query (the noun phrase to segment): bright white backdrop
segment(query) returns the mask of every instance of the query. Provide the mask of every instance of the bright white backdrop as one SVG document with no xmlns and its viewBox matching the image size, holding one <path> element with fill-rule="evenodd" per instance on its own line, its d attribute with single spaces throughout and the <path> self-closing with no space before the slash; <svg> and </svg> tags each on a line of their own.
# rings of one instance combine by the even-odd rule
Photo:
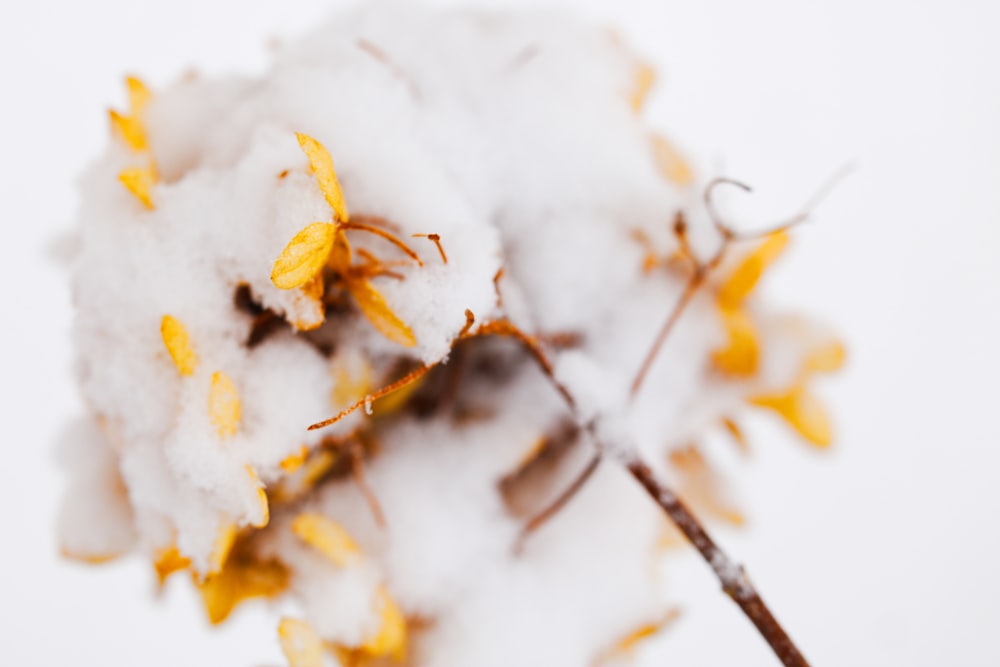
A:
<svg viewBox="0 0 1000 667">
<path fill-rule="evenodd" d="M 769 601 L 816 665 L 1000 665 L 1000 579 L 997 575 L 1000 441 L 1000 353 L 1000 48 L 995 37 L 1000 11 L 997 2 L 739 0 L 566 2 L 618 27 L 664 74 L 647 113 L 692 153 L 759 187 L 739 212 L 749 220 L 764 220 L 789 210 L 837 165 L 855 159 L 860 169 L 823 207 L 816 223 L 797 234 L 794 250 L 768 280 L 773 299 L 804 307 L 837 323 L 851 347 L 851 366 L 823 389 L 837 416 L 839 442 L 831 455 L 809 452 L 767 419 L 751 423 L 755 460 L 738 469 L 738 490 L 754 520 L 744 533 L 720 532 L 723 543 L 747 563 Z M 93 570 L 58 560 L 53 519 L 63 481 L 52 464 L 51 443 L 61 423 L 80 409 L 70 377 L 69 302 L 65 276 L 44 256 L 53 236 L 70 226 L 75 205 L 74 176 L 106 141 L 105 107 L 122 102 L 121 75 L 140 72 L 155 88 L 194 64 L 207 73 L 261 68 L 269 36 L 295 35 L 339 6 L 337 0 L 236 1 L 41 0 L 0 5 L 0 219 L 4 306 L 1 353 L 6 466 L 0 497 L 5 529 L 0 554 L 0 663 L 13 666 L 281 665 L 271 617 L 261 608 L 241 610 L 225 629 L 209 632 L 191 591 L 177 582 L 155 603 L 148 565 L 132 561 Z M 658 656 L 650 665 L 773 665 L 766 648 L 695 558 L 681 559 L 668 571 L 686 614 L 670 633 L 643 649 Z"/>
</svg>

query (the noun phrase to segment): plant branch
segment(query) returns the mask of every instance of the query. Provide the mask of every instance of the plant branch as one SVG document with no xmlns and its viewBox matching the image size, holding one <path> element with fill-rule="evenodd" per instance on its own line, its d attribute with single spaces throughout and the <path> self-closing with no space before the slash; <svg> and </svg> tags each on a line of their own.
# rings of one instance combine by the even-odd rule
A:
<svg viewBox="0 0 1000 667">
<path fill-rule="evenodd" d="M 656 502 L 710 566 L 720 581 L 724 592 L 736 603 L 755 626 L 785 667 L 808 667 L 808 663 L 763 600 L 750 580 L 744 568 L 732 560 L 715 542 L 700 522 L 674 492 L 658 480 L 646 464 L 636 458 L 627 464 L 628 471 Z"/>
</svg>

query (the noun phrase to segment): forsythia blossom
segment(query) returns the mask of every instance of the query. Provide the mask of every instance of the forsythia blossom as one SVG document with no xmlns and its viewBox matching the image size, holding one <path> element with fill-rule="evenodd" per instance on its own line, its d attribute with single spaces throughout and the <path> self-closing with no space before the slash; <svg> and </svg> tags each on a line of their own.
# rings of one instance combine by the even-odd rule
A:
<svg viewBox="0 0 1000 667">
<path fill-rule="evenodd" d="M 720 239 L 700 199 L 705 183 L 672 144 L 639 115 L 654 74 L 609 33 L 562 15 L 430 11 L 407 4 L 371 3 L 280 49 L 270 70 L 259 78 L 186 78 L 160 90 L 130 77 L 128 109 L 111 112 L 111 147 L 85 174 L 74 268 L 76 371 L 88 413 L 64 433 L 62 449 L 71 478 L 60 522 L 64 553 L 96 563 L 130 552 L 145 554 L 162 582 L 176 572 L 188 572 L 213 622 L 221 622 L 246 598 L 291 596 L 299 612 L 275 621 L 276 637 L 293 666 L 395 664 L 428 667 L 594 665 L 629 659 L 630 650 L 671 618 L 668 592 L 652 571 L 677 536 L 620 467 L 603 464 L 573 500 L 529 536 L 521 528 L 565 489 L 594 451 L 587 424 L 620 436 L 608 444 L 642 453 L 708 519 L 743 521 L 699 441 L 716 431 L 743 442 L 738 420 L 748 409 L 770 409 L 817 447 L 830 443 L 830 424 L 809 386 L 817 374 L 838 369 L 844 351 L 822 328 L 761 303 L 755 288 L 793 236 L 785 230 L 734 246 L 697 289 L 633 398 L 629 388 L 666 316 Z M 572 411 L 557 385 L 573 395 Z"/>
</svg>

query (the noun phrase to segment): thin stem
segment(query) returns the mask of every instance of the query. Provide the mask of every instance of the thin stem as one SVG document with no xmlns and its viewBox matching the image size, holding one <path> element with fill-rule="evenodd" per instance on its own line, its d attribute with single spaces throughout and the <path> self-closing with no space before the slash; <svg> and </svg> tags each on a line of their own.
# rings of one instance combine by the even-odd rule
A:
<svg viewBox="0 0 1000 667">
<path fill-rule="evenodd" d="M 724 591 L 736 603 L 755 626 L 785 667 L 808 667 L 808 663 L 772 613 L 755 588 L 742 565 L 737 564 L 718 546 L 699 521 L 674 492 L 658 480 L 647 465 L 637 458 L 627 464 L 628 471 L 642 486 L 686 537 L 712 569 L 721 583 Z"/>
<path fill-rule="evenodd" d="M 558 513 L 577 494 L 596 471 L 601 463 L 602 457 L 599 451 L 594 454 L 585 467 L 563 491 L 548 505 L 526 522 L 522 529 L 515 547 L 515 553 L 520 553 L 527 538 Z"/>
</svg>

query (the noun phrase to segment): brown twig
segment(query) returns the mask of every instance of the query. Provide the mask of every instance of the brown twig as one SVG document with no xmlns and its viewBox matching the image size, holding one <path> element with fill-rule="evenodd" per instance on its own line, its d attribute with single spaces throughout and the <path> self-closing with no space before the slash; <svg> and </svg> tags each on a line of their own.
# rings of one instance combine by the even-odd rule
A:
<svg viewBox="0 0 1000 667">
<path fill-rule="evenodd" d="M 584 468 L 564 490 L 549 504 L 533 516 L 523 525 L 514 549 L 514 553 L 521 553 L 526 539 L 557 514 L 569 501 L 573 499 L 597 470 L 602 460 L 601 452 L 595 452 Z"/>
<path fill-rule="evenodd" d="M 448 260 L 447 255 L 441 242 L 440 235 L 435 233 L 427 234 L 418 233 L 416 234 L 412 234 L 413 237 L 418 238 L 426 238 L 435 244 L 444 264 L 448 264 Z"/>
<path fill-rule="evenodd" d="M 364 231 L 381 237 L 395 245 L 412 259 L 417 262 L 419 266 L 423 266 L 423 262 L 417 253 L 410 248 L 406 243 L 390 232 L 373 225 L 366 222 L 358 222 L 358 220 L 378 220 L 371 216 L 359 216 L 354 216 L 353 221 L 345 223 L 339 223 L 341 228 L 347 230 Z"/>
<path fill-rule="evenodd" d="M 720 237 L 720 243 L 715 253 L 706 262 L 701 262 L 693 252 L 686 234 L 686 223 L 681 215 L 675 220 L 674 231 L 683 252 L 694 263 L 694 269 L 679 298 L 658 332 L 633 381 L 630 396 L 635 397 L 652 367 L 660 351 L 683 312 L 711 273 L 722 263 L 732 242 L 758 239 L 787 230 L 806 221 L 814 209 L 852 169 L 854 165 L 848 164 L 837 171 L 807 202 L 800 212 L 766 229 L 752 232 L 738 232 L 719 215 L 713 196 L 717 188 L 724 185 L 734 186 L 748 193 L 753 192 L 751 187 L 737 180 L 726 178 L 716 178 L 706 186 L 703 197 L 705 206 L 711 220 Z"/>
<path fill-rule="evenodd" d="M 667 485 L 659 481 L 648 466 L 634 453 L 626 465 L 629 472 L 643 487 L 697 550 L 719 579 L 724 590 L 756 627 L 785 667 L 809 667 L 807 662 L 757 592 L 742 566 L 736 563 L 716 544 L 702 524 Z M 610 449 L 597 440 L 595 422 L 590 422 L 584 428 L 591 436 L 595 445 L 595 454 L 584 471 L 556 500 L 552 505 L 540 514 L 539 526 L 548 520 L 578 494 L 600 463 L 603 452 Z M 574 398 L 568 388 L 556 379 L 551 364 L 543 354 L 536 354 L 537 345 L 528 345 L 528 349 L 539 363 L 545 375 L 563 397 L 571 411 L 579 418 Z M 529 530 L 530 523 L 522 532 L 515 548 L 520 548 L 523 541 L 537 526 Z M 720 262 L 725 249 L 725 244 L 707 265 L 713 266 Z M 517 339 L 526 344 L 534 341 L 523 334 Z M 727 231 L 723 238 L 730 238 Z"/>
<path fill-rule="evenodd" d="M 372 513 L 374 520 L 379 527 L 384 529 L 387 525 L 384 513 L 375 493 L 367 481 L 364 471 L 364 463 L 363 459 L 364 453 L 361 446 L 356 443 L 350 447 L 351 465 L 351 472 L 355 482 L 362 494 Z"/>
<path fill-rule="evenodd" d="M 808 667 L 808 663 L 776 619 L 751 582 L 743 566 L 736 563 L 717 545 L 698 520 L 674 492 L 658 480 L 648 466 L 639 459 L 634 459 L 627 464 L 628 471 L 656 502 L 710 566 L 720 581 L 724 592 L 736 603 L 755 626 L 785 667 Z"/>
</svg>

